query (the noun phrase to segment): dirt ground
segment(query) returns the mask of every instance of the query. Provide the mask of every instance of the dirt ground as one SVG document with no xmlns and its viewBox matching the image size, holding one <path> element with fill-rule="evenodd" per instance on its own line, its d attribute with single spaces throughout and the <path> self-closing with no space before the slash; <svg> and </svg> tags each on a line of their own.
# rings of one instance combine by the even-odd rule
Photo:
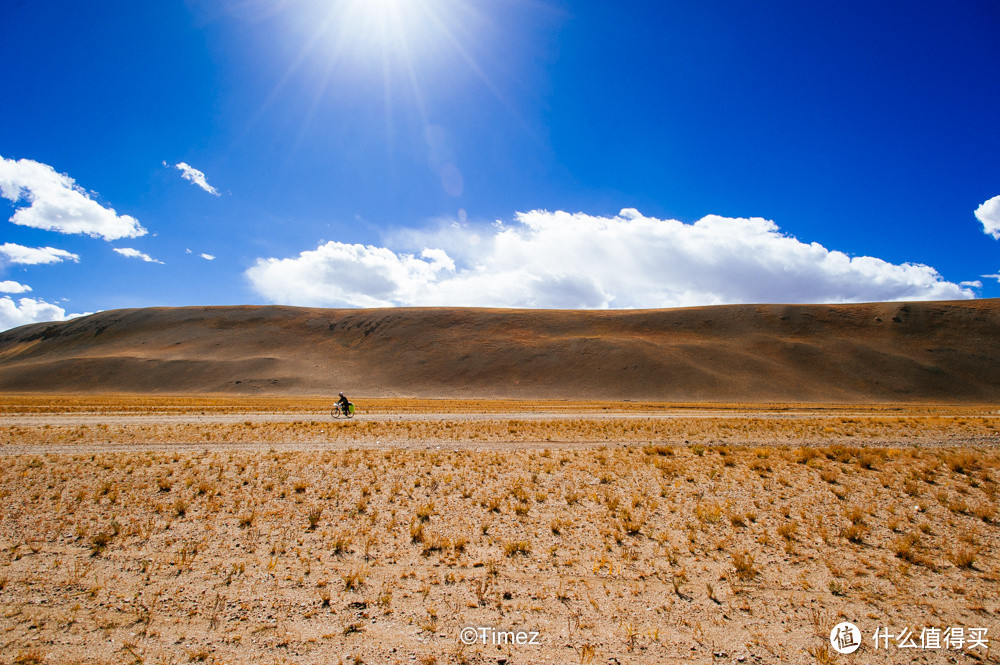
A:
<svg viewBox="0 0 1000 665">
<path fill-rule="evenodd" d="M 702 405 L 363 400 L 353 421 L 331 420 L 328 400 L 297 398 L 0 396 L 0 663 L 723 663 L 996 663 L 1000 608 L 999 409 L 993 406 Z M 829 634 L 843 620 L 857 625 L 863 639 L 856 654 L 838 655 Z"/>
</svg>

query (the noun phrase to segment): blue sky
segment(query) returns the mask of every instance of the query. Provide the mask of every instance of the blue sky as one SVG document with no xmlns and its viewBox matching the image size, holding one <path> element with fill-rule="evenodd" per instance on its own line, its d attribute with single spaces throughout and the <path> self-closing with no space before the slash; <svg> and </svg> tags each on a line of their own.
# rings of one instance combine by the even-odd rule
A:
<svg viewBox="0 0 1000 665">
<path fill-rule="evenodd" d="M 948 4 L 925 2 L 586 2 L 430 0 L 234 0 L 125 3 L 5 2 L 0 23 L 0 52 L 7 72 L 0 109 L 0 288 L 0 327 L 119 307 L 272 303 L 324 306 L 471 305 L 550 307 L 652 307 L 733 302 L 822 302 L 1000 296 L 1000 214 L 1000 6 L 991 1 Z"/>
</svg>

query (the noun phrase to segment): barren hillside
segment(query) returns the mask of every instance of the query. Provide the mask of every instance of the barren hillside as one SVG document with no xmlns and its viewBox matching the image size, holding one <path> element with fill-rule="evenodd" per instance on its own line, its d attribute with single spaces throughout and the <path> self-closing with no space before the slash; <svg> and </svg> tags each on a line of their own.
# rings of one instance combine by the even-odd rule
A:
<svg viewBox="0 0 1000 665">
<path fill-rule="evenodd" d="M 61 323 L 35 324 L 0 333 L 0 391 L 312 394 L 335 394 L 338 390 L 369 396 L 507 397 L 692 401 L 996 401 L 1000 397 L 1000 300 L 973 301 L 815 305 L 744 305 L 658 310 L 571 311 L 450 308 L 367 309 L 316 309 L 273 306 L 156 308 L 109 311 Z"/>
</svg>

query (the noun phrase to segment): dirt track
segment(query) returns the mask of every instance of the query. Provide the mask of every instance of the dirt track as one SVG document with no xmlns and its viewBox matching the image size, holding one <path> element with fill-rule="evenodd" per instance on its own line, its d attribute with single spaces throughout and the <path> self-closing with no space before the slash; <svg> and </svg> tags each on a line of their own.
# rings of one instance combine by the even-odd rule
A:
<svg viewBox="0 0 1000 665">
<path fill-rule="evenodd" d="M 732 410 L 715 412 L 700 410 L 663 412 L 647 411 L 500 412 L 480 413 L 456 412 L 436 412 L 399 414 L 385 413 L 359 413 L 352 422 L 453 421 L 502 421 L 525 420 L 538 421 L 601 420 L 627 421 L 634 420 L 720 419 L 747 418 L 784 420 L 830 418 L 829 412 L 793 411 L 779 413 L 746 411 L 735 414 Z M 253 412 L 240 413 L 172 414 L 93 413 L 0 415 L 0 426 L 71 426 L 101 424 L 127 424 L 141 425 L 164 424 L 231 424 L 244 422 L 265 423 L 311 423 L 319 421 L 349 422 L 348 419 L 332 418 L 329 412 L 310 411 L 297 413 Z M 846 410 L 831 415 L 844 418 L 869 418 L 871 413 Z M 915 413 L 911 418 L 930 418 L 939 416 Z M 963 416 L 946 416 L 956 418 Z"/>
<path fill-rule="evenodd" d="M 469 450 L 560 449 L 647 444 L 791 446 L 840 444 L 884 447 L 995 446 L 1000 444 L 1000 419 L 993 408 L 937 407 L 903 415 L 882 408 L 828 407 L 821 409 L 755 410 L 722 407 L 714 409 L 673 408 L 626 411 L 566 408 L 559 410 L 467 412 L 463 411 L 386 412 L 383 408 L 349 419 L 336 419 L 322 411 L 238 411 L 185 409 L 181 411 L 9 413 L 0 416 L 0 455 L 39 454 L 88 454 L 109 452 L 210 451 L 311 451 L 419 449 Z"/>
</svg>

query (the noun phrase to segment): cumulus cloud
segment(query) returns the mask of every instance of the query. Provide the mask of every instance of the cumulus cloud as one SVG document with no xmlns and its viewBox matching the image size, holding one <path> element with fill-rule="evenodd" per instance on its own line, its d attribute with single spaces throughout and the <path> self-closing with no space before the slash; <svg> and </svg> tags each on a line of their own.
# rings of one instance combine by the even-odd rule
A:
<svg viewBox="0 0 1000 665">
<path fill-rule="evenodd" d="M 0 281 L 0 292 L 5 293 L 11 293 L 15 294 L 29 292 L 32 290 L 30 286 L 9 280 Z"/>
<path fill-rule="evenodd" d="M 982 223 L 984 232 L 996 239 L 1000 240 L 1000 194 L 986 201 L 979 206 L 974 213 L 977 219 Z"/>
<path fill-rule="evenodd" d="M 147 254 L 139 250 L 132 248 L 127 247 L 123 248 L 112 248 L 115 252 L 126 257 L 140 259 L 145 262 L 163 264 L 163 262 L 153 258 Z"/>
<path fill-rule="evenodd" d="M 80 256 L 65 250 L 50 247 L 32 248 L 13 243 L 5 243 L 0 246 L 0 256 L 5 257 L 9 263 L 27 265 L 50 264 L 70 260 L 78 263 Z"/>
<path fill-rule="evenodd" d="M 212 255 L 205 253 L 201 253 L 199 256 L 204 259 L 209 261 L 213 261 L 216 257 Z"/>
<path fill-rule="evenodd" d="M 541 210 L 517 214 L 513 224 L 478 229 L 466 224 L 451 224 L 427 231 L 410 231 L 396 236 L 411 251 L 395 251 L 387 247 L 329 242 L 291 258 L 261 258 L 245 273 L 254 289 L 272 302 L 317 306 L 394 306 L 449 305 L 553 308 L 641 308 L 760 302 L 846 302 L 974 298 L 973 290 L 944 280 L 934 268 L 920 264 L 894 264 L 875 257 L 854 257 L 785 235 L 773 222 L 759 218 L 726 218 L 711 214 L 692 224 L 646 217 L 631 208 L 612 218 Z"/>
<path fill-rule="evenodd" d="M 201 171 L 183 162 L 175 164 L 175 168 L 181 171 L 181 177 L 191 182 L 207 192 L 216 196 L 220 195 L 217 189 L 209 184 L 206 179 L 205 174 Z"/>
<path fill-rule="evenodd" d="M 68 175 L 56 172 L 51 166 L 28 159 L 13 160 L 0 157 L 0 195 L 16 204 L 22 202 L 29 204 L 18 209 L 10 219 L 13 224 L 68 234 L 84 234 L 109 240 L 140 236 L 148 233 L 135 218 L 127 215 L 118 215 L 114 209 L 104 207 L 98 203 Z"/>
<path fill-rule="evenodd" d="M 63 308 L 47 302 L 30 298 L 22 298 L 16 302 L 8 296 L 0 297 L 0 331 L 32 323 L 51 321 L 59 321 L 86 315 L 87 314 L 67 314 Z"/>
</svg>

